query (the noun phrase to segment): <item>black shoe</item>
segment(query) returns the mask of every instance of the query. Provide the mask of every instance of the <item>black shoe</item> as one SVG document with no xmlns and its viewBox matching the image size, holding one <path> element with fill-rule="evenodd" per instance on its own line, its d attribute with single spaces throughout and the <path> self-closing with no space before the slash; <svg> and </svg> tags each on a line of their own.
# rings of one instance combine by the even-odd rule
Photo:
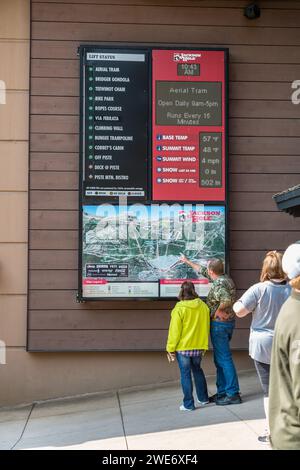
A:
<svg viewBox="0 0 300 470">
<path fill-rule="evenodd" d="M 219 394 L 217 393 L 209 397 L 209 401 L 210 403 L 214 403 L 219 399 L 226 397 L 226 394 Z"/>
<path fill-rule="evenodd" d="M 242 403 L 242 400 L 239 394 L 237 394 L 233 396 L 227 396 L 220 398 L 219 397 L 216 401 L 216 405 L 224 406 L 229 405 L 238 404 Z"/>
<path fill-rule="evenodd" d="M 258 437 L 258 441 L 263 444 L 270 444 L 270 436 L 266 434 L 267 435 L 263 435 Z"/>
</svg>

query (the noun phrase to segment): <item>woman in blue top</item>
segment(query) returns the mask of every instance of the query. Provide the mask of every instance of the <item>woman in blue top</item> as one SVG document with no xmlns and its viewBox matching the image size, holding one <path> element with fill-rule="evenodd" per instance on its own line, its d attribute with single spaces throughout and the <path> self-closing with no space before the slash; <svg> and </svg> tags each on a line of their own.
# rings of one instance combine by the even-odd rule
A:
<svg viewBox="0 0 300 470">
<path fill-rule="evenodd" d="M 264 394 L 264 407 L 267 421 L 266 434 L 258 438 L 259 442 L 269 443 L 268 410 L 269 380 L 272 345 L 276 320 L 282 305 L 286 301 L 290 294 L 291 289 L 282 268 L 282 254 L 276 251 L 271 251 L 266 254 L 263 264 L 259 283 L 255 284 L 248 289 L 238 301 L 234 304 L 233 309 L 238 317 L 243 317 L 252 312 L 252 321 L 250 329 L 249 346 L 249 354 L 254 361 L 256 369 Z"/>
</svg>

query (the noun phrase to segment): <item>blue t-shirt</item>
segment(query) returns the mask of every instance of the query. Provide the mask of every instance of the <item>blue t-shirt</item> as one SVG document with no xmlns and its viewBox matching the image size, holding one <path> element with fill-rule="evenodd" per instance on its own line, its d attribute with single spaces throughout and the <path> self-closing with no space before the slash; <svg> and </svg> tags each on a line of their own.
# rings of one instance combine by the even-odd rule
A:
<svg viewBox="0 0 300 470">
<path fill-rule="evenodd" d="M 252 358 L 262 363 L 270 364 L 272 344 L 275 325 L 276 320 L 282 305 L 286 301 L 290 294 L 291 288 L 288 283 L 278 283 L 270 281 L 266 281 L 255 284 L 248 289 L 239 300 L 247 310 L 253 314 L 250 332 L 249 343 L 249 353 Z"/>
</svg>

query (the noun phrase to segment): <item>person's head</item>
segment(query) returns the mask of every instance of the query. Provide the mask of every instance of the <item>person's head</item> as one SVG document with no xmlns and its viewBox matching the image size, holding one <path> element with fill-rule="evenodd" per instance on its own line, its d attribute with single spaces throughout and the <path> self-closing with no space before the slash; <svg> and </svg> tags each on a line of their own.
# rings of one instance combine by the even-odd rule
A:
<svg viewBox="0 0 300 470">
<path fill-rule="evenodd" d="M 260 277 L 260 281 L 263 282 L 268 280 L 277 279 L 286 279 L 286 276 L 282 268 L 282 259 L 283 255 L 279 252 L 274 250 L 275 251 L 270 251 L 266 254 L 264 259 Z"/>
<path fill-rule="evenodd" d="M 290 285 L 295 289 L 300 290 L 300 241 L 290 245 L 286 250 L 283 256 L 282 263 L 283 269 L 286 274 L 290 280 Z"/>
<path fill-rule="evenodd" d="M 224 264 L 222 260 L 217 258 L 216 258 L 209 260 L 207 267 L 208 275 L 213 279 L 215 279 L 224 274 Z"/>
<path fill-rule="evenodd" d="M 179 293 L 178 298 L 180 301 L 185 300 L 192 300 L 199 297 L 195 290 L 195 287 L 193 283 L 189 281 L 186 281 L 182 283 L 181 288 Z"/>
</svg>

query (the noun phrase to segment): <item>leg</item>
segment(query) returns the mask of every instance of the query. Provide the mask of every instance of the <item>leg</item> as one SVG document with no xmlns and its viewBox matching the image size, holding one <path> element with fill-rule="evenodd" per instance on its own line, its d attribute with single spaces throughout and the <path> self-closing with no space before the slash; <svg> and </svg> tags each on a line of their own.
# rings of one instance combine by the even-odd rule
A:
<svg viewBox="0 0 300 470">
<path fill-rule="evenodd" d="M 191 364 L 195 385 L 198 401 L 203 403 L 208 402 L 208 396 L 206 379 L 202 367 L 201 369 L 201 364 L 202 356 L 197 356 L 195 357 L 191 357 Z"/>
<path fill-rule="evenodd" d="M 177 352 L 176 355 L 180 371 L 181 383 L 183 394 L 184 395 L 183 402 L 184 407 L 188 409 L 195 409 L 194 402 L 193 393 L 193 389 L 191 373 L 191 357 L 183 355 Z"/>
<path fill-rule="evenodd" d="M 268 435 L 269 433 L 269 426 L 268 411 L 268 407 L 269 397 L 268 399 L 269 391 L 269 382 L 270 368 L 270 364 L 263 363 L 258 361 L 254 360 L 255 367 L 259 378 L 264 395 L 264 409 L 266 417 L 266 431 Z"/>
<path fill-rule="evenodd" d="M 221 396 L 225 394 L 225 385 L 226 387 L 224 372 L 223 374 L 223 369 L 219 360 L 220 353 L 218 352 L 220 348 L 219 347 L 218 345 L 219 341 L 218 333 L 216 332 L 213 324 L 211 324 L 211 340 L 213 347 L 213 356 L 214 362 L 216 369 L 216 380 L 217 396 Z"/>
<path fill-rule="evenodd" d="M 224 381 L 222 385 L 224 384 L 225 391 L 227 396 L 231 397 L 237 395 L 239 392 L 239 386 L 238 379 L 235 367 L 233 362 L 232 355 L 230 348 L 230 342 L 232 335 L 234 327 L 234 323 L 216 322 L 212 322 L 212 341 L 214 349 L 214 354 L 215 360 L 218 365 L 222 370 Z"/>
</svg>

